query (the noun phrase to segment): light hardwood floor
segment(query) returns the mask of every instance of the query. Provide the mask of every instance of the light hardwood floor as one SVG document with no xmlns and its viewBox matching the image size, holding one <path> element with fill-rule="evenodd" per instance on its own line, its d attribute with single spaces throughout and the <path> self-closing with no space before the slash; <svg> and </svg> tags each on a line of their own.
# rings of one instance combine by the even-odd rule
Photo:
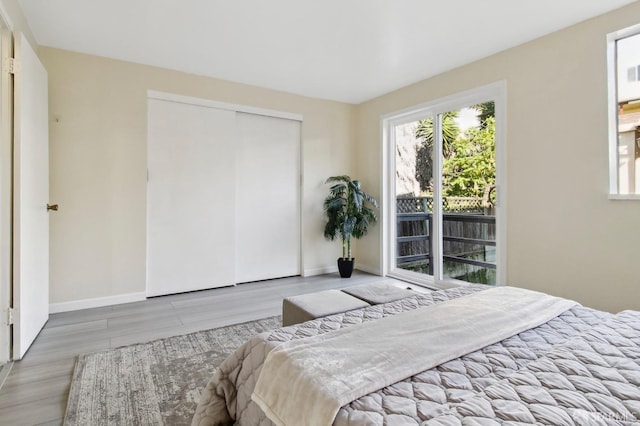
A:
<svg viewBox="0 0 640 426">
<path fill-rule="evenodd" d="M 62 424 L 71 379 L 77 355 L 177 335 L 258 319 L 281 314 L 281 302 L 284 297 L 324 290 L 382 281 L 397 283 L 396 280 L 355 272 L 351 279 L 340 279 L 337 273 L 306 278 L 296 277 L 244 284 L 236 286 L 153 298 L 139 302 L 57 314 L 53 314 L 23 360 L 14 363 L 4 384 L 0 390 L 0 425 L 57 425 Z"/>
</svg>

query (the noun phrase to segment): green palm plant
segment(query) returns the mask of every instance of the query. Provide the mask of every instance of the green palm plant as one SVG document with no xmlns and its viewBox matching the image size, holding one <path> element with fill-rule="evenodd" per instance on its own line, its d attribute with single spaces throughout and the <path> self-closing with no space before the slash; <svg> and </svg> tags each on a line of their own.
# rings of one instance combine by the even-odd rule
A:
<svg viewBox="0 0 640 426">
<path fill-rule="evenodd" d="M 326 239 L 333 240 L 339 236 L 342 240 L 343 259 L 352 259 L 351 238 L 358 239 L 367 234 L 369 225 L 374 225 L 378 220 L 374 209 L 378 207 L 378 203 L 373 197 L 362 190 L 359 180 L 352 180 L 348 175 L 330 177 L 324 182 L 333 184 L 330 189 L 329 195 L 324 200 L 324 208 L 328 220 L 324 229 L 324 235 Z"/>
<path fill-rule="evenodd" d="M 416 147 L 416 166 L 415 177 L 419 184 L 422 191 L 432 191 L 433 167 L 433 162 L 434 132 L 433 117 L 428 119 L 420 120 L 415 133 L 416 139 L 421 139 L 421 143 Z M 444 113 L 442 119 L 443 155 L 445 159 L 450 158 L 453 153 L 453 145 L 460 133 L 460 129 L 457 123 L 458 111 L 450 111 Z"/>
</svg>

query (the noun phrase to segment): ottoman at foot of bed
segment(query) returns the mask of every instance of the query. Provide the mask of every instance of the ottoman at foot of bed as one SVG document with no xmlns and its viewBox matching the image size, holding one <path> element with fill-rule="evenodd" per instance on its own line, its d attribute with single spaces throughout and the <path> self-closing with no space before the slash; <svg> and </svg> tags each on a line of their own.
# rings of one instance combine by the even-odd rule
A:
<svg viewBox="0 0 640 426">
<path fill-rule="evenodd" d="M 324 291 L 312 293 L 289 297 L 283 300 L 282 311 L 282 318 L 283 326 L 287 326 L 330 315 L 370 306 L 369 303 L 338 290 L 326 290 Z"/>
</svg>

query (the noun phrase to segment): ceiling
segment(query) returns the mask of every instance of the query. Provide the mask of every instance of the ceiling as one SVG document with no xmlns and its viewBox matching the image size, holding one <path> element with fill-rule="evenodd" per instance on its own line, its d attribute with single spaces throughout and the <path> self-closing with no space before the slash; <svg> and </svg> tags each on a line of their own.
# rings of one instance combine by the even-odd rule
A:
<svg viewBox="0 0 640 426">
<path fill-rule="evenodd" d="M 542 0 L 528 1 L 502 0 L 137 0 L 18 0 L 38 44 L 42 45 L 177 70 L 313 97 L 341 101 L 356 104 L 628 4 L 636 0 Z"/>
</svg>

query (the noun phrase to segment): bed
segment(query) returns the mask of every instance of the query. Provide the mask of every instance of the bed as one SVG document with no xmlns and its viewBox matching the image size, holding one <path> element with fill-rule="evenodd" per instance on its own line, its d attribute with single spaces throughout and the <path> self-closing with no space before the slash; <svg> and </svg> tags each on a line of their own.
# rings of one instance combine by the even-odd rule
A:
<svg viewBox="0 0 640 426">
<path fill-rule="evenodd" d="M 533 424 L 556 425 L 630 425 L 640 423 L 640 312 L 629 311 L 613 314 L 592 309 L 558 298 L 556 311 L 531 326 L 518 325 L 506 336 L 490 333 L 495 329 L 506 330 L 520 319 L 514 317 L 502 326 L 483 327 L 480 320 L 468 320 L 465 314 L 478 305 L 493 305 L 485 301 L 497 297 L 486 286 L 471 285 L 452 289 L 420 294 L 390 303 L 372 306 L 281 328 L 255 336 L 239 348 L 220 365 L 202 393 L 192 424 L 198 426 L 232 424 L 248 425 L 295 424 L 376 425 L 514 425 Z M 276 359 L 289 359 L 286 350 L 304 350 L 311 341 L 314 345 L 312 352 L 341 333 L 349 340 L 363 330 L 374 337 L 375 349 L 366 349 L 390 362 L 403 359 L 395 376 L 387 377 L 388 364 L 383 370 L 382 386 L 350 393 L 347 400 L 330 401 L 335 385 L 327 386 L 323 373 L 313 374 L 307 380 L 321 389 L 296 388 L 299 379 L 287 377 L 295 369 L 288 364 L 277 364 Z M 398 324 L 430 324 L 439 312 L 455 313 L 461 321 L 429 343 L 396 332 L 388 336 L 374 327 L 390 326 L 402 329 Z M 452 353 L 410 366 L 412 358 L 433 358 L 433 346 L 449 334 L 461 342 Z M 350 352 L 342 352 L 343 356 L 337 361 L 337 371 L 346 370 L 347 388 L 364 374 L 360 371 L 349 377 L 350 371 L 358 369 L 358 354 L 351 360 Z M 404 347 L 398 354 L 387 342 L 401 338 L 421 347 L 420 354 Z M 472 337 L 455 337 L 455 331 L 468 325 Z M 339 404 L 333 412 L 316 414 L 313 409 L 325 410 L 332 405 Z M 469 344 L 481 333 L 478 349 Z M 403 353 L 413 354 L 408 359 L 402 358 Z M 529 303 L 512 311 L 520 312 Z M 422 321 L 416 315 L 426 315 Z"/>
</svg>

